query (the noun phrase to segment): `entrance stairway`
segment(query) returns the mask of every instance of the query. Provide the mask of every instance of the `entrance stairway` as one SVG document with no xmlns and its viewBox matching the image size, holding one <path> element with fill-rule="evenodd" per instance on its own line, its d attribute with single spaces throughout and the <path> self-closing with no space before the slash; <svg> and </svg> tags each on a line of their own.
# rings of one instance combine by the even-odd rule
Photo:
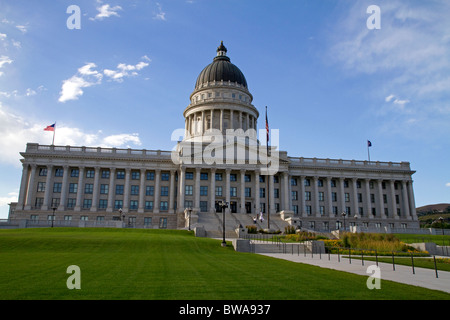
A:
<svg viewBox="0 0 450 320">
<path fill-rule="evenodd" d="M 256 225 L 252 219 L 257 215 L 255 214 L 227 213 L 225 215 L 225 233 L 226 238 L 237 238 L 236 229 L 240 226 L 244 227 L 250 225 L 255 225 L 259 229 L 268 229 L 267 215 L 264 215 L 264 222 L 257 220 Z M 195 225 L 204 227 L 207 237 L 216 238 L 220 238 L 223 236 L 222 229 L 222 213 L 214 212 L 198 212 L 198 221 Z M 279 214 L 272 214 L 270 217 L 270 229 L 277 231 L 278 230 L 284 232 L 284 228 L 289 225 L 286 221 L 282 220 Z"/>
</svg>

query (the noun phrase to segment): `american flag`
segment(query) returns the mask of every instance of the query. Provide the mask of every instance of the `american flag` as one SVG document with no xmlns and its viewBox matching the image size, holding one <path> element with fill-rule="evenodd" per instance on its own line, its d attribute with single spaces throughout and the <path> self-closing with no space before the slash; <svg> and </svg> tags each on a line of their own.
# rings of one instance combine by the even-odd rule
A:
<svg viewBox="0 0 450 320">
<path fill-rule="evenodd" d="M 55 123 L 51 125 L 50 125 L 45 128 L 44 127 L 44 131 L 54 131 L 55 129 L 55 125 L 57 123 Z"/>
<path fill-rule="evenodd" d="M 266 107 L 266 120 L 265 118 L 266 122 L 266 134 L 267 144 L 269 141 L 269 126 L 267 112 L 267 105 Z"/>
</svg>

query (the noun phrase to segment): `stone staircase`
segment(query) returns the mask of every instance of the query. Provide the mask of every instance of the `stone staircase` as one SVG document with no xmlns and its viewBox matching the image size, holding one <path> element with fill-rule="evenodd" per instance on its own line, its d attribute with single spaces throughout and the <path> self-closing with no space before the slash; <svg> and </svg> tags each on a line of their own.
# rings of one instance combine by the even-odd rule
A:
<svg viewBox="0 0 450 320">
<path fill-rule="evenodd" d="M 225 213 L 225 228 L 226 238 L 237 238 L 237 235 L 235 231 L 239 226 L 256 225 L 258 229 L 267 229 L 268 226 L 267 221 L 267 216 L 263 216 L 265 220 L 262 223 L 258 220 L 255 224 L 252 218 L 257 215 L 255 214 Z M 220 238 L 223 236 L 222 231 L 222 213 L 210 212 L 198 212 L 198 222 L 190 228 L 197 226 L 201 226 L 205 229 L 207 237 L 216 238 Z M 286 221 L 282 220 L 279 214 L 274 214 L 270 216 L 270 229 L 284 232 L 284 228 L 289 224 Z"/>
</svg>

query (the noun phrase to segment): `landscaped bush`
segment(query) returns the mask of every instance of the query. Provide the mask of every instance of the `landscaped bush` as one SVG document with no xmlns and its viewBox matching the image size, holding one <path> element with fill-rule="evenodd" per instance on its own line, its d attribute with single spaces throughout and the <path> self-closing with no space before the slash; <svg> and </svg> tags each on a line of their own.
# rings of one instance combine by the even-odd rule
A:
<svg viewBox="0 0 450 320">
<path fill-rule="evenodd" d="M 246 227 L 248 231 L 248 234 L 257 234 L 257 227 L 253 225 L 247 225 Z"/>
<path fill-rule="evenodd" d="M 295 232 L 296 230 L 294 226 L 286 226 L 285 229 L 285 233 L 286 235 L 291 234 L 295 234 Z"/>
</svg>

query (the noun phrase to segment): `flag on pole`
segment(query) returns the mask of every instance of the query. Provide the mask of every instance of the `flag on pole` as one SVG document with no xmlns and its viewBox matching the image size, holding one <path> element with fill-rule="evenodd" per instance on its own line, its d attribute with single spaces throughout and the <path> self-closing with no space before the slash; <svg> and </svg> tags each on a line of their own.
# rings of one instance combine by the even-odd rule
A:
<svg viewBox="0 0 450 320">
<path fill-rule="evenodd" d="M 52 131 L 53 133 L 52 145 L 54 145 L 55 136 L 56 128 L 56 121 L 55 123 L 44 128 L 44 131 Z"/>
<path fill-rule="evenodd" d="M 370 147 L 372 146 L 372 144 L 370 140 L 367 140 L 367 146 Z"/>
<path fill-rule="evenodd" d="M 372 145 L 371 141 L 369 140 L 367 140 L 367 144 L 368 158 L 369 163 L 370 161 L 370 154 L 369 149 Z"/>
<path fill-rule="evenodd" d="M 44 127 L 44 131 L 55 131 L 55 127 L 56 123 L 55 123 L 51 125 L 50 125 L 45 128 Z"/>
<path fill-rule="evenodd" d="M 267 112 L 267 105 L 266 107 L 266 113 L 265 117 L 266 115 L 265 121 L 266 119 L 266 138 L 267 140 L 266 141 L 268 145 L 269 139 L 269 126 Z"/>
</svg>

